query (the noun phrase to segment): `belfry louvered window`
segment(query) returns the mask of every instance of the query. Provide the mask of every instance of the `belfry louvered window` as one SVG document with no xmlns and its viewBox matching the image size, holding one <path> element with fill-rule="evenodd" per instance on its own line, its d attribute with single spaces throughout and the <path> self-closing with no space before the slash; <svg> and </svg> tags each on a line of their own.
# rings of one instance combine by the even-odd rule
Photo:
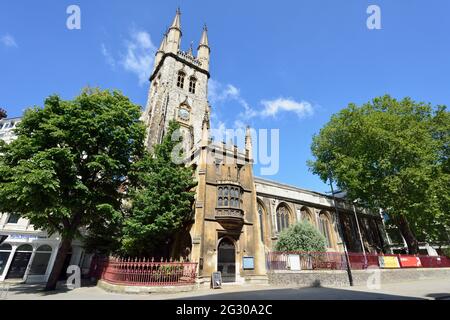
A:
<svg viewBox="0 0 450 320">
<path fill-rule="evenodd" d="M 178 87 L 183 89 L 184 87 L 185 73 L 183 71 L 179 71 L 178 74 L 177 85 Z"/>
<path fill-rule="evenodd" d="M 189 83 L 189 92 L 193 94 L 195 94 L 196 88 L 196 81 L 197 81 L 195 77 L 191 77 Z"/>
</svg>

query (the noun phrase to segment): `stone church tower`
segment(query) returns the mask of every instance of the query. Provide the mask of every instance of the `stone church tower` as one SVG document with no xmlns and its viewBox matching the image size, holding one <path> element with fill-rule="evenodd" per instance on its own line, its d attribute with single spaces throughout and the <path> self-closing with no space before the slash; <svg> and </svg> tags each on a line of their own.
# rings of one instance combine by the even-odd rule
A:
<svg viewBox="0 0 450 320">
<path fill-rule="evenodd" d="M 174 119 L 180 123 L 188 152 L 190 164 L 194 166 L 197 181 L 194 218 L 185 235 L 180 234 L 176 250 L 181 252 L 192 261 L 198 262 L 199 282 L 209 284 L 212 272 L 221 271 L 224 282 L 266 282 L 266 276 L 264 245 L 262 239 L 260 221 L 258 217 L 256 191 L 253 175 L 252 142 L 249 128 L 246 133 L 245 148 L 240 151 L 236 145 L 213 142 L 209 135 L 210 127 L 210 107 L 207 99 L 210 57 L 210 51 L 206 25 L 203 30 L 196 57 L 192 47 L 186 52 L 180 49 L 182 33 L 180 17 L 181 13 L 178 9 L 174 21 L 167 31 L 156 54 L 154 68 L 150 79 L 151 83 L 147 105 L 142 117 L 147 129 L 147 146 L 150 150 L 156 144 L 160 143 L 168 127 L 169 122 Z"/>
<path fill-rule="evenodd" d="M 151 150 L 153 145 L 161 142 L 170 121 L 174 119 L 180 123 L 188 151 L 200 142 L 202 123 L 205 114 L 209 115 L 209 107 L 207 97 L 207 89 L 209 76 L 209 65 L 210 51 L 206 26 L 203 31 L 198 49 L 197 57 L 194 56 L 192 45 L 186 53 L 180 49 L 182 35 L 180 13 L 178 9 L 174 21 L 167 31 L 156 54 L 153 71 L 150 78 L 151 83 L 146 108 L 142 118 L 147 127 L 147 145 Z"/>
</svg>

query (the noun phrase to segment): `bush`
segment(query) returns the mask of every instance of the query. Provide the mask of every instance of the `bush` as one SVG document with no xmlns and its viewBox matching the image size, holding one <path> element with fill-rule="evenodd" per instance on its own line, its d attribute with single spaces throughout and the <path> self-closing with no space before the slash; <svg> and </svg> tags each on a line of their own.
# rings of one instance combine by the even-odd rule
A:
<svg viewBox="0 0 450 320">
<path fill-rule="evenodd" d="M 443 255 L 449 258 L 450 258 L 450 247 L 449 247 L 447 248 L 446 248 L 442 250 Z"/>
<path fill-rule="evenodd" d="M 307 222 L 301 222 L 296 224 L 281 232 L 279 236 L 278 242 L 276 244 L 275 249 L 278 251 L 292 251 L 315 252 L 326 252 L 326 240 L 324 237 L 314 226 Z"/>
</svg>

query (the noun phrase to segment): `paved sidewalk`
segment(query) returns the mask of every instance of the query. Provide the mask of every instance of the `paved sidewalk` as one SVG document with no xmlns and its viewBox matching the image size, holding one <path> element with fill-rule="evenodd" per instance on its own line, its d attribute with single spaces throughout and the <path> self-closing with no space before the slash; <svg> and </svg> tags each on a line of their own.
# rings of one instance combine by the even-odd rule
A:
<svg viewBox="0 0 450 320">
<path fill-rule="evenodd" d="M 43 292 L 43 285 L 11 284 L 6 299 L 11 300 L 126 300 L 161 300 L 172 299 L 205 300 L 306 300 L 314 299 L 325 300 L 386 300 L 411 299 L 450 300 L 450 281 L 446 278 L 436 280 L 421 280 L 390 284 L 385 284 L 378 290 L 371 290 L 366 287 L 355 287 L 339 288 L 321 287 L 313 288 L 277 287 L 266 285 L 241 286 L 237 285 L 227 285 L 220 289 L 200 289 L 193 292 L 164 294 L 119 294 L 106 292 L 98 287 L 91 285 L 72 290 L 63 287 L 54 292 Z M 0 294 L 0 299 L 6 298 Z"/>
</svg>

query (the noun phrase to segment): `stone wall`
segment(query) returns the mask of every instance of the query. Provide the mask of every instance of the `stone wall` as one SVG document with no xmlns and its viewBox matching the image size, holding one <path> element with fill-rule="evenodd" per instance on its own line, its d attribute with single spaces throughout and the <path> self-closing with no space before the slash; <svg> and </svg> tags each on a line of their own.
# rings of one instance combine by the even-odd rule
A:
<svg viewBox="0 0 450 320">
<path fill-rule="evenodd" d="M 346 271 L 321 271 L 273 271 L 268 273 L 269 283 L 273 285 L 282 286 L 312 287 L 317 286 L 344 287 L 350 286 L 348 276 Z M 370 276 L 374 276 L 374 270 L 379 271 L 381 284 L 386 283 L 394 283 L 414 280 L 437 279 L 444 279 L 450 281 L 450 268 L 439 268 L 431 269 L 390 269 L 354 270 L 352 271 L 354 286 L 365 286 Z"/>
</svg>

